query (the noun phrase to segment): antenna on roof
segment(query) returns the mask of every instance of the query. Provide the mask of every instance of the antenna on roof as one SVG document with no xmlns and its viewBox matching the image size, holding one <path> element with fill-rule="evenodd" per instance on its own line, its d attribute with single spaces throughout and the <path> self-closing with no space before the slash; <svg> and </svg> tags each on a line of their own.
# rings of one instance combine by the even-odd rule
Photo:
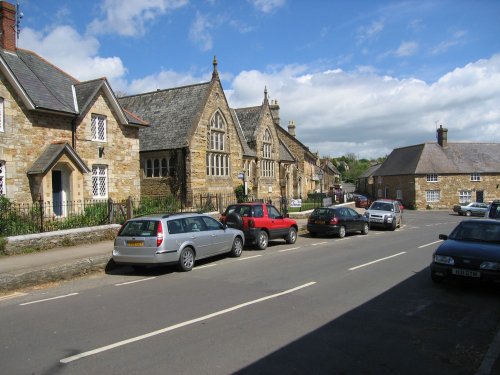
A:
<svg viewBox="0 0 500 375">
<path fill-rule="evenodd" d="M 17 0 L 16 3 L 16 21 L 15 25 L 16 29 L 16 33 L 17 39 L 19 39 L 20 29 L 20 24 L 21 20 L 23 17 L 24 16 L 22 12 L 20 12 L 20 9 L 19 0 Z"/>
</svg>

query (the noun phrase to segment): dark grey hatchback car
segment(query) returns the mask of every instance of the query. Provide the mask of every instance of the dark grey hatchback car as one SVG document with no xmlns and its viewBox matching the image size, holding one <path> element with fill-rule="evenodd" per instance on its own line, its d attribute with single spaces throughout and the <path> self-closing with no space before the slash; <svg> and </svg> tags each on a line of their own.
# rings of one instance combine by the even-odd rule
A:
<svg viewBox="0 0 500 375">
<path fill-rule="evenodd" d="M 314 209 L 314 210 L 309 217 L 307 225 L 307 229 L 312 237 L 319 235 L 324 235 L 333 234 L 343 238 L 348 233 L 359 232 L 365 235 L 369 233 L 369 225 L 368 218 L 352 209 L 348 207 L 322 207 Z"/>
</svg>

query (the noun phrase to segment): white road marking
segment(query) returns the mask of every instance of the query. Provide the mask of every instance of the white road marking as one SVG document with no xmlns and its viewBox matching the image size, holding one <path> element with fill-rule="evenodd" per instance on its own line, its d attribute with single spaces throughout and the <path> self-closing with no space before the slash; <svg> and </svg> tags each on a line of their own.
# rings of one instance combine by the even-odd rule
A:
<svg viewBox="0 0 500 375">
<path fill-rule="evenodd" d="M 500 354 L 500 329 L 496 334 L 486 353 L 478 370 L 475 375 L 487 375 L 491 374 L 491 371 L 494 365 Z"/>
<path fill-rule="evenodd" d="M 0 296 L 0 301 L 11 299 L 27 295 L 27 293 L 16 292 L 11 294 L 3 296 Z"/>
<path fill-rule="evenodd" d="M 253 255 L 255 256 L 251 256 L 242 258 L 238 258 L 237 261 L 242 261 L 255 258 L 263 256 L 261 255 Z"/>
<path fill-rule="evenodd" d="M 147 278 L 131 281 L 115 284 L 115 286 L 120 286 L 132 284 L 141 282 L 151 280 L 157 278 L 155 277 L 150 277 L 148 278 Z"/>
<path fill-rule="evenodd" d="M 61 359 L 60 362 L 65 364 L 71 362 L 116 348 L 122 346 L 139 341 L 171 331 L 206 320 L 241 309 L 248 306 L 262 302 L 288 294 L 310 286 L 316 284 L 316 282 L 310 282 L 300 286 L 271 295 L 250 301 L 222 310 L 203 316 L 187 321 L 183 322 L 151 332 L 138 336 L 98 348 L 72 356 Z"/>
<path fill-rule="evenodd" d="M 401 252 L 390 256 L 379 259 L 371 262 L 360 265 L 355 267 L 349 268 L 350 272 L 352 270 L 354 270 L 371 265 L 375 263 L 376 263 L 392 258 L 405 254 L 407 252 Z"/>
<path fill-rule="evenodd" d="M 281 252 L 285 252 L 295 250 L 300 249 L 300 247 L 294 247 L 292 248 L 280 250 L 278 251 Z"/>
<path fill-rule="evenodd" d="M 329 242 L 325 241 L 324 242 L 316 243 L 311 244 L 311 246 L 315 246 L 323 244 L 327 244 Z"/>
<path fill-rule="evenodd" d="M 422 245 L 417 248 L 422 248 L 433 245 L 437 243 L 439 243 L 443 241 L 441 240 L 437 241 L 436 241 L 423 245 Z"/>
<path fill-rule="evenodd" d="M 50 298 L 34 301 L 20 304 L 20 306 L 23 306 L 37 303 L 49 301 L 59 299 L 66 298 L 72 296 L 78 295 L 80 293 L 73 293 L 65 295 Z"/>
<path fill-rule="evenodd" d="M 205 265 L 202 266 L 194 267 L 193 270 L 198 270 L 206 268 L 213 267 L 217 265 L 217 263 L 213 263 Z"/>
</svg>

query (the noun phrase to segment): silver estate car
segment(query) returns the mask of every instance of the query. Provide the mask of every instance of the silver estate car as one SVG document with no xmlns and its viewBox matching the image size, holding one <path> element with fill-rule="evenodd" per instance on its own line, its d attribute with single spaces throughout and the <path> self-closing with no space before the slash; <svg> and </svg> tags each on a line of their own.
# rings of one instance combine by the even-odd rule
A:
<svg viewBox="0 0 500 375">
<path fill-rule="evenodd" d="M 208 215 L 195 213 L 181 213 L 177 214 L 150 215 L 139 217 L 129 220 L 122 226 L 114 242 L 112 257 L 115 263 L 136 266 L 142 266 L 150 264 L 177 264 L 180 271 L 189 271 L 193 268 L 195 261 L 201 259 L 228 252 L 231 256 L 238 257 L 242 254 L 244 242 L 244 235 L 241 230 L 230 228 Z"/>
</svg>

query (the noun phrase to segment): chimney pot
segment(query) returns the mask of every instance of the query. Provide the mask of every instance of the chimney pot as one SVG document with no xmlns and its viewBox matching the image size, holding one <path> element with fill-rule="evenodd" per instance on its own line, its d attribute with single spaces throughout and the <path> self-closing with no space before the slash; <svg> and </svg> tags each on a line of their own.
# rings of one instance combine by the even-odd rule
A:
<svg viewBox="0 0 500 375">
<path fill-rule="evenodd" d="M 296 137 L 296 126 L 294 121 L 292 120 L 293 121 L 289 121 L 288 128 L 288 132 L 291 136 Z"/>
<path fill-rule="evenodd" d="M 437 130 L 437 136 L 438 144 L 442 147 L 446 147 L 447 145 L 447 135 L 448 129 L 443 127 L 441 124 L 440 126 Z"/>
<path fill-rule="evenodd" d="M 12 51 L 16 51 L 16 6 L 5 1 L 0 1 L 0 48 Z"/>
</svg>

